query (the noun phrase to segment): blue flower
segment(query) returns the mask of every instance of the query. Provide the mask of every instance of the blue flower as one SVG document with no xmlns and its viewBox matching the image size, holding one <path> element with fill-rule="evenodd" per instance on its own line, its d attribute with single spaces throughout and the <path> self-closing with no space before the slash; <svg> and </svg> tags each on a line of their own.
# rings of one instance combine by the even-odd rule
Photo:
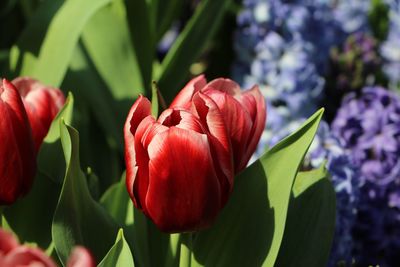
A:
<svg viewBox="0 0 400 267">
<path fill-rule="evenodd" d="M 351 153 L 352 160 L 360 169 L 360 201 L 357 207 L 358 213 L 353 235 L 355 242 L 355 253 L 357 262 L 362 266 L 379 264 L 383 266 L 399 266 L 400 260 L 397 254 L 400 249 L 400 167 L 400 99 L 398 95 L 381 87 L 365 87 L 359 96 L 355 92 L 346 96 L 332 124 L 333 133 L 342 140 Z"/>
</svg>

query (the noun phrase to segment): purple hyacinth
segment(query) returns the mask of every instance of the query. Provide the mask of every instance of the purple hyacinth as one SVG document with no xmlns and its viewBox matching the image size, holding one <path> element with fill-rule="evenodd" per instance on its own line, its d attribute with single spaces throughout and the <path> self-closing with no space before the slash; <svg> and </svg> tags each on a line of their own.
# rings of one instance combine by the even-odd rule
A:
<svg viewBox="0 0 400 267">
<path fill-rule="evenodd" d="M 328 125 L 325 121 L 321 121 L 320 126 L 303 163 L 302 169 L 313 169 L 318 168 L 325 163 L 336 193 L 336 225 L 333 243 L 329 260 L 329 266 L 337 266 L 338 263 L 345 264 L 344 266 L 350 266 L 353 260 L 352 253 L 353 245 L 352 236 L 352 231 L 356 217 L 356 207 L 358 200 L 358 181 L 359 171 L 357 167 L 352 163 L 349 152 L 345 149 L 338 139 L 333 136 Z M 301 125 L 304 120 L 298 120 L 292 122 L 285 128 L 274 134 L 270 141 L 271 146 L 275 144 L 295 130 Z"/>
<path fill-rule="evenodd" d="M 365 87 L 359 96 L 354 93 L 347 95 L 333 122 L 332 127 L 334 134 L 343 140 L 346 146 L 351 152 L 352 161 L 360 167 L 360 201 L 358 207 L 357 223 L 353 234 L 355 242 L 355 253 L 357 262 L 362 266 L 379 264 L 383 266 L 400 266 L 400 258 L 397 254 L 400 249 L 400 130 L 400 99 L 398 95 L 381 87 Z"/>
</svg>

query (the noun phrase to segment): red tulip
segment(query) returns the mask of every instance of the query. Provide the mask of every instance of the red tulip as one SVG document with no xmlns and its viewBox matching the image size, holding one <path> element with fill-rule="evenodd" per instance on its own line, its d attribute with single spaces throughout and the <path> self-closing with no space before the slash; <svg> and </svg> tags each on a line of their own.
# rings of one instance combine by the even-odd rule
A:
<svg viewBox="0 0 400 267">
<path fill-rule="evenodd" d="M 229 79 L 218 78 L 207 84 L 207 82 L 203 75 L 201 75 L 191 80 L 176 97 L 169 108 L 177 108 L 179 107 L 187 109 L 191 107 L 192 100 L 196 93 L 200 92 L 210 97 L 216 104 L 219 108 L 223 116 L 231 141 L 234 158 L 235 173 L 237 173 L 245 168 L 251 156 L 255 150 L 265 126 L 266 120 L 266 112 L 265 101 L 257 85 L 253 86 L 250 90 L 242 91 L 237 83 Z"/>
<path fill-rule="evenodd" d="M 12 234 L 0 228 L 0 267 L 22 267 L 26 266 L 37 267 L 56 267 L 55 262 L 40 249 L 38 248 L 22 245 L 21 246 Z M 67 263 L 67 267 L 95 267 L 96 265 L 91 253 L 83 247 L 77 246 L 73 250 Z"/>
<path fill-rule="evenodd" d="M 4 79 L 0 87 L 0 138 L 1 142 L 0 151 L 0 205 L 13 203 L 18 197 L 26 194 L 31 187 L 36 170 L 36 158 L 31 130 L 25 109 L 20 97 L 16 89 L 11 83 Z"/>
<path fill-rule="evenodd" d="M 18 241 L 9 233 L 1 229 L 0 230 L 0 267 L 19 267 L 28 266 L 52 267 L 56 267 L 56 265 L 52 259 L 46 255 L 43 251 L 38 248 L 23 246 L 19 245 Z"/>
<path fill-rule="evenodd" d="M 124 131 L 125 142 L 126 182 L 128 191 L 136 207 L 144 212 L 163 232 L 179 232 L 192 231 L 204 228 L 210 225 L 226 202 L 232 189 L 233 183 L 233 166 L 230 145 L 223 119 L 218 108 L 210 98 L 203 94 L 198 94 L 193 100 L 193 112 L 176 109 L 166 109 L 157 120 L 151 114 L 151 103 L 145 98 L 140 96 L 131 108 L 126 121 Z"/>
<path fill-rule="evenodd" d="M 12 82 L 18 90 L 22 98 L 30 123 L 32 130 L 36 151 L 38 151 L 43 141 L 49 130 L 51 124 L 54 118 L 65 103 L 65 98 L 62 92 L 58 89 L 45 86 L 38 81 L 28 77 L 18 77 L 12 81 Z"/>
</svg>

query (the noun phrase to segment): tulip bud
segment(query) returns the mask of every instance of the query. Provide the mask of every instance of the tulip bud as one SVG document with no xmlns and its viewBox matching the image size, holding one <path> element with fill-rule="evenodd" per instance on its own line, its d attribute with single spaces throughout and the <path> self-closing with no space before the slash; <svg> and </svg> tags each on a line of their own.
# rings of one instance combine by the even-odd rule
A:
<svg viewBox="0 0 400 267">
<path fill-rule="evenodd" d="M 222 113 L 224 120 L 231 142 L 234 158 L 235 173 L 237 173 L 245 168 L 248 162 L 255 150 L 265 126 L 266 120 L 266 112 L 265 101 L 257 85 L 253 86 L 250 90 L 242 91 L 237 83 L 229 79 L 218 78 L 207 84 L 203 74 L 191 80 L 176 97 L 169 108 L 179 108 L 190 109 L 192 100 L 196 93 L 200 92 L 210 97 L 216 104 Z"/>
<path fill-rule="evenodd" d="M 166 109 L 157 120 L 151 114 L 151 104 L 148 99 L 141 96 L 136 100 L 129 113 L 124 127 L 126 174 L 126 183 L 129 194 L 136 207 L 144 212 L 163 232 L 183 232 L 199 230 L 210 225 L 226 202 L 232 190 L 233 184 L 233 167 L 231 151 L 228 137 L 221 113 L 215 103 L 207 95 L 200 94 L 193 98 L 194 112 L 176 109 Z"/>
<path fill-rule="evenodd" d="M 25 109 L 17 90 L 11 83 L 4 79 L 0 87 L 0 138 L 1 142 L 0 151 L 0 205 L 7 204 L 12 204 L 18 197 L 26 194 L 31 187 L 36 170 L 36 158 L 31 130 Z"/>
<path fill-rule="evenodd" d="M 65 103 L 65 98 L 62 92 L 58 89 L 45 86 L 38 81 L 28 77 L 18 77 L 12 81 L 22 97 L 32 130 L 33 137 L 36 151 L 38 151 L 43 141 L 49 130 L 51 124 L 54 118 Z"/>
</svg>

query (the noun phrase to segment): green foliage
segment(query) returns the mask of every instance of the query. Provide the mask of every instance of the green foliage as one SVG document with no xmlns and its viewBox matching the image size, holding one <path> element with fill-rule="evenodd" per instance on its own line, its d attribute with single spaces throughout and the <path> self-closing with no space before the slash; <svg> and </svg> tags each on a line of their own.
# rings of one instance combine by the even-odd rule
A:
<svg viewBox="0 0 400 267">
<path fill-rule="evenodd" d="M 207 43 L 214 34 L 223 18 L 224 13 L 231 0 L 219 0 L 221 1 L 210 0 L 202 1 L 192 17 L 188 22 L 182 32 L 177 39 L 162 62 L 161 68 L 161 72 L 156 78 L 157 81 L 161 90 L 165 96 L 167 101 L 170 102 L 179 90 L 181 85 L 187 77 L 189 67 L 199 56 L 204 49 Z"/>
<path fill-rule="evenodd" d="M 60 196 L 54 216 L 52 227 L 52 236 L 57 253 L 61 261 L 65 264 L 72 249 L 75 245 L 80 244 L 86 246 L 95 256 L 97 260 L 102 259 L 112 244 L 118 229 L 116 224 L 111 217 L 98 203 L 94 201 L 89 192 L 85 175 L 80 169 L 79 156 L 79 136 L 76 130 L 62 122 L 61 125 L 61 138 L 67 167 L 63 185 Z M 101 242 L 99 242 L 99 233 L 101 233 Z"/>
<path fill-rule="evenodd" d="M 300 129 L 279 143 L 265 154 L 262 158 L 254 163 L 239 175 L 235 181 L 234 190 L 230 199 L 213 227 L 195 235 L 192 262 L 192 266 L 274 266 L 279 252 L 284 234 L 292 188 L 299 166 L 305 154 L 313 139 L 323 112 L 320 110 L 304 123 Z M 291 242 L 292 237 L 288 236 L 289 240 L 286 242 Z M 307 209 L 314 209 L 310 205 Z"/>
<path fill-rule="evenodd" d="M 124 237 L 123 231 L 124 230 L 120 229 L 117 236 L 115 243 L 109 251 L 104 258 L 98 265 L 98 267 L 135 267 L 133 259 L 129 246 L 126 241 Z"/>
<path fill-rule="evenodd" d="M 300 172 L 297 174 L 289 207 L 288 217 L 283 240 L 275 266 L 325 266 L 328 260 L 335 227 L 335 193 L 332 185 L 327 176 L 327 171 L 322 164 L 320 169 L 304 172 Z"/>
<path fill-rule="evenodd" d="M 373 34 L 379 41 L 383 41 L 386 39 L 389 27 L 389 8 L 386 3 L 385 4 L 383 0 L 371 0 L 371 7 L 370 11 L 368 15 L 369 24 L 371 28 Z"/>
</svg>

